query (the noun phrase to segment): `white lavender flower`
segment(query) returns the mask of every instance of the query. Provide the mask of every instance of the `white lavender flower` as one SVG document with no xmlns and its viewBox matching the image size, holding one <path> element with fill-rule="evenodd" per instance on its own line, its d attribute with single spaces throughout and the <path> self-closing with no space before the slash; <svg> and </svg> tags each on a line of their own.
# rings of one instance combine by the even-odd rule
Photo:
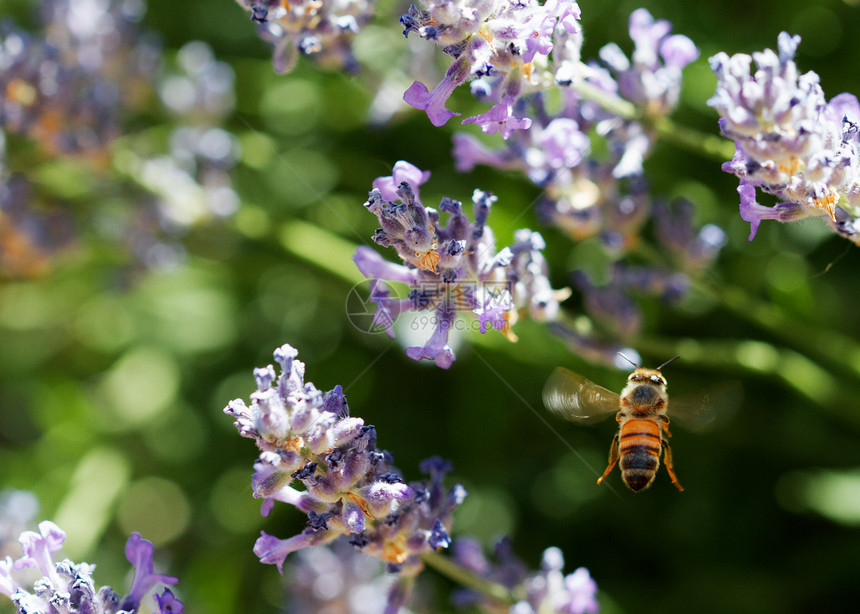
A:
<svg viewBox="0 0 860 614">
<path fill-rule="evenodd" d="M 513 553 L 510 540 L 506 538 L 497 543 L 494 552 L 495 563 L 484 556 L 481 546 L 475 540 L 459 539 L 455 545 L 453 558 L 457 563 L 481 577 L 505 587 L 522 597 L 506 610 L 491 602 L 482 595 L 470 589 L 459 590 L 454 596 L 455 603 L 461 607 L 479 605 L 488 611 L 511 614 L 582 614 L 599 612 L 599 605 L 595 598 L 597 587 L 586 568 L 582 567 L 567 575 L 563 574 L 564 560 L 561 550 L 553 546 L 544 550 L 540 571 L 533 572 Z"/>
<path fill-rule="evenodd" d="M 386 572 L 383 563 L 365 555 L 342 537 L 329 547 L 304 549 L 296 553 L 285 572 L 289 594 L 284 611 L 288 614 L 305 614 L 313 612 L 327 612 L 343 614 L 383 614 L 388 604 L 388 595 L 393 585 L 397 580 L 397 576 Z M 411 609 L 401 608 L 397 614 L 410 614 Z"/>
</svg>

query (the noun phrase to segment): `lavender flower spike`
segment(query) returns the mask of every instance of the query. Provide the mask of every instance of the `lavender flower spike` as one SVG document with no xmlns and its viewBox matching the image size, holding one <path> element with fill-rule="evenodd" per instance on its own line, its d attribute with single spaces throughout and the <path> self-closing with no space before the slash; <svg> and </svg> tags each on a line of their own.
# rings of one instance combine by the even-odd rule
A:
<svg viewBox="0 0 860 614">
<path fill-rule="evenodd" d="M 860 160 L 858 156 L 858 127 L 860 123 L 860 104 L 852 94 L 841 94 L 826 102 L 817 74 L 810 72 L 800 75 L 793 59 L 801 38 L 782 32 L 778 38 L 778 51 L 767 50 L 750 55 L 738 54 L 730 57 L 722 52 L 710 58 L 710 65 L 718 80 L 715 94 L 708 102 L 721 116 L 720 125 L 723 135 L 735 141 L 736 151 L 734 158 L 723 165 L 723 170 L 735 174 L 740 180 L 740 211 L 743 218 L 751 223 L 751 241 L 762 219 L 774 219 L 784 222 L 810 217 L 822 217 L 835 232 L 860 245 L 856 220 L 860 214 Z M 757 204 L 755 195 L 756 189 L 775 196 L 780 202 L 773 207 Z M 754 62 L 757 68 L 750 74 Z"/>
<path fill-rule="evenodd" d="M 403 264 L 391 264 L 370 248 L 359 246 L 353 258 L 360 271 L 374 281 L 370 299 L 377 303 L 376 321 L 386 323 L 386 330 L 393 336 L 393 320 L 407 312 L 431 312 L 432 316 L 415 317 L 410 326 L 413 330 L 433 326 L 425 345 L 406 348 L 406 355 L 415 360 L 432 359 L 440 368 L 449 368 L 456 358 L 449 342 L 449 334 L 462 316 L 472 314 L 477 320 L 481 334 L 491 329 L 502 331 L 512 340 L 516 340 L 510 328 L 522 313 L 542 321 L 552 321 L 558 316 L 558 303 L 568 297 L 568 291 L 551 289 L 546 262 L 541 253 L 545 246 L 539 234 L 526 229 L 516 231 L 514 244 L 497 251 L 492 230 L 486 224 L 495 196 L 477 189 L 473 192 L 474 222 L 465 214 L 460 202 L 446 197 L 442 199 L 437 210 L 424 206 L 417 198 L 418 184 L 429 176 L 402 160 L 395 165 L 394 176 L 377 179 L 364 207 L 377 216 L 381 226 L 372 238 L 378 245 L 395 248 Z M 386 289 L 385 282 L 405 283 L 411 288 L 408 299 L 393 298 Z M 401 179 L 396 191 L 391 188 L 396 179 Z M 445 223 L 440 220 L 440 213 L 448 214 Z"/>
<path fill-rule="evenodd" d="M 56 563 L 52 558 L 61 548 L 66 534 L 50 520 L 39 523 L 39 532 L 25 531 L 19 537 L 24 554 L 13 563 L 10 556 L 0 561 L 0 592 L 10 598 L 22 614 L 116 614 L 120 612 L 131 614 L 138 612 L 142 598 L 158 584 L 171 585 L 177 582 L 177 578 L 153 573 L 153 544 L 133 532 L 126 545 L 126 556 L 135 568 L 135 580 L 128 595 L 124 599 L 107 586 L 96 589 L 92 576 L 95 566 L 87 563 L 75 563 L 67 559 Z M 166 588 L 163 593 L 154 597 L 159 614 L 182 614 L 183 604 Z M 35 582 L 32 589 L 27 589 L 13 572 L 27 567 L 34 567 L 43 577 Z"/>
<path fill-rule="evenodd" d="M 241 435 L 255 440 L 260 451 L 252 481 L 255 497 L 265 499 L 264 516 L 276 500 L 288 503 L 307 515 L 307 528 L 286 540 L 263 532 L 253 548 L 262 563 L 276 565 L 280 571 L 288 554 L 309 546 L 327 544 L 342 536 L 348 536 L 351 543 L 365 553 L 384 562 L 401 576 L 389 595 L 389 602 L 402 599 L 410 581 L 423 567 L 419 556 L 425 551 L 446 546 L 451 529 L 453 509 L 462 501 L 465 491 L 458 485 L 446 492 L 441 484 L 446 467 L 421 468 L 431 474 L 430 480 L 407 484 L 394 468 L 392 455 L 377 448 L 375 428 L 352 416 L 340 385 L 324 394 L 304 379 L 305 365 L 296 359 L 298 351 L 286 344 L 274 352 L 281 371 L 277 378 L 273 366 L 254 370 L 258 388 L 252 395 L 250 408 L 241 400 L 233 400 L 224 411 L 235 418 L 234 424 Z"/>
</svg>

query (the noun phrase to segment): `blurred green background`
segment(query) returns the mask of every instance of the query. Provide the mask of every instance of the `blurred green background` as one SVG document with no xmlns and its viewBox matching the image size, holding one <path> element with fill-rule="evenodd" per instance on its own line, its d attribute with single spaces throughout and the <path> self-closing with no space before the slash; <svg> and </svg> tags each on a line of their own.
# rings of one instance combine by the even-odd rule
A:
<svg viewBox="0 0 860 614">
<path fill-rule="evenodd" d="M 649 366 L 682 354 L 666 371 L 671 393 L 691 392 L 719 381 L 741 381 L 745 392 L 742 406 L 713 431 L 699 436 L 677 429 L 672 440 L 677 473 L 686 491 L 678 494 L 662 470 L 652 490 L 634 496 L 622 486 L 617 471 L 598 488 L 615 423 L 583 428 L 549 419 L 539 401 L 543 382 L 555 366 L 564 365 L 619 391 L 627 374 L 587 364 L 537 322 L 517 324 L 518 344 L 471 332 L 448 372 L 407 359 L 397 341 L 356 330 L 345 316 L 348 291 L 362 278 L 351 263 L 351 246 L 369 241 L 377 221 L 362 208 L 372 181 L 402 158 L 433 173 L 421 196 L 432 207 L 443 195 L 468 201 L 475 186 L 499 195 L 489 225 L 502 229 L 537 197 L 539 190 L 517 175 L 480 168 L 469 174 L 455 174 L 449 149 L 456 122 L 438 130 L 404 104 L 389 124 L 372 126 L 366 119 L 376 78 L 370 70 L 356 76 L 322 72 L 306 59 L 288 76 L 272 73 L 269 47 L 257 38 L 245 12 L 233 2 L 150 0 L 143 26 L 161 33 L 168 61 L 186 41 L 205 40 L 236 73 L 236 110 L 227 124 L 243 148 L 232 178 L 242 204 L 231 220 L 191 228 L 181 239 L 188 257 L 175 269 L 127 273 L 128 253 L 88 238 L 86 213 L 103 194 L 97 181 L 68 192 L 76 168 L 38 175 L 41 194 L 62 196 L 83 219 L 75 247 L 61 252 L 47 275 L 33 280 L 3 279 L 0 294 L 0 487 L 30 490 L 41 502 L 40 518 L 51 518 L 68 532 L 64 555 L 97 564 L 96 582 L 127 588 L 123 544 L 132 530 L 155 542 L 158 565 L 179 578 L 178 591 L 190 613 L 276 612 L 284 602 L 282 577 L 250 552 L 261 529 L 284 538 L 301 530 L 304 516 L 284 505 L 263 519 L 250 488 L 253 442 L 239 438 L 222 407 L 255 389 L 251 369 L 271 363 L 274 348 L 290 342 L 307 365 L 307 378 L 323 390 L 343 384 L 353 414 L 376 426 L 381 447 L 392 452 L 406 479 L 418 479 L 418 462 L 432 454 L 449 458 L 470 494 L 455 518 L 455 535 L 475 535 L 488 545 L 510 534 L 519 556 L 536 569 L 545 547 L 562 547 L 568 572 L 585 565 L 598 583 L 603 612 L 841 612 L 854 598 L 860 548 L 860 402 L 860 342 L 858 338 L 858 249 L 812 220 L 787 226 L 765 221 L 753 243 L 737 211 L 736 179 L 720 171 L 718 161 L 661 142 L 646 164 L 654 194 L 693 199 L 699 222 L 719 223 L 730 238 L 708 283 L 718 291 L 697 291 L 677 308 L 643 299 L 646 326 L 642 338 L 630 341 Z M 687 71 L 678 122 L 716 135 L 716 116 L 705 104 L 715 87 L 706 59 L 721 49 L 731 53 L 773 48 L 780 30 L 802 34 L 798 67 L 818 72 L 828 98 L 844 91 L 860 92 L 856 62 L 860 55 L 860 9 L 853 1 L 648 3 L 647 9 L 696 42 L 703 54 Z M 586 59 L 611 40 L 630 50 L 626 19 L 638 3 L 581 1 Z M 409 4 L 384 1 L 377 25 L 366 28 L 357 46 L 360 59 L 379 70 L 406 49 L 396 18 Z M 517 222 L 543 232 L 555 287 L 565 286 L 584 251 L 556 230 L 541 228 L 531 211 Z M 434 599 L 428 611 L 447 612 L 449 582 L 429 570 L 420 577 Z M 2 0 L 2 15 L 32 27 L 33 2 Z M 465 92 L 456 92 L 450 108 L 479 108 Z M 564 307 L 579 313 L 576 294 Z"/>
</svg>

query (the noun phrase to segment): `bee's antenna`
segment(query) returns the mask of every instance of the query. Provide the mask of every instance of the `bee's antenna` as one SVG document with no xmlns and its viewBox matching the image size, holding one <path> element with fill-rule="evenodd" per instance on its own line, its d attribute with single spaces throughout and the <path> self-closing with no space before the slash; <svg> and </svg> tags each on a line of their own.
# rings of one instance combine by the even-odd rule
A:
<svg viewBox="0 0 860 614">
<path fill-rule="evenodd" d="M 629 362 L 635 367 L 639 370 L 640 366 L 622 353 L 623 352 L 617 352 L 617 354 Z"/>
<path fill-rule="evenodd" d="M 666 361 L 656 368 L 658 371 L 668 364 L 677 359 L 681 356 L 677 355 L 676 356 Z"/>
</svg>

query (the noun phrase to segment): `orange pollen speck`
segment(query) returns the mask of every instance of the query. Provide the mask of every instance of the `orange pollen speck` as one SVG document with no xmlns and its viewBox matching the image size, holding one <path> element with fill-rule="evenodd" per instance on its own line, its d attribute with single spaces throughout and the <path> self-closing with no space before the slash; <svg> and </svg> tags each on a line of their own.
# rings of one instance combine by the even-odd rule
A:
<svg viewBox="0 0 860 614">
<path fill-rule="evenodd" d="M 288 440 L 283 446 L 284 449 L 290 451 L 299 452 L 305 444 L 303 438 L 298 436 Z"/>
<path fill-rule="evenodd" d="M 434 274 L 437 273 L 436 266 L 442 258 L 438 254 L 435 249 L 429 251 L 422 256 L 420 256 L 419 263 L 420 268 L 433 272 Z"/>
<path fill-rule="evenodd" d="M 503 314 L 506 323 L 501 331 L 510 342 L 518 342 L 518 337 L 512 330 L 512 319 L 514 323 L 518 318 L 517 310 L 513 309 Z"/>
<path fill-rule="evenodd" d="M 789 175 L 793 175 L 797 173 L 799 169 L 800 165 L 800 161 L 793 155 L 789 160 L 789 161 L 778 164 L 778 169 L 783 172 Z"/>
<path fill-rule="evenodd" d="M 492 43 L 493 41 L 493 37 L 490 33 L 480 29 L 479 33 L 488 43 Z"/>
<path fill-rule="evenodd" d="M 394 542 L 387 542 L 383 548 L 383 556 L 388 563 L 401 564 L 409 557 L 402 544 Z"/>
<path fill-rule="evenodd" d="M 346 498 L 357 504 L 362 510 L 366 517 L 371 518 L 373 517 L 368 510 L 366 502 L 360 497 L 354 493 L 350 492 L 346 494 Z"/>
<path fill-rule="evenodd" d="M 821 198 L 813 200 L 813 205 L 827 212 L 832 221 L 836 222 L 835 213 L 835 206 L 837 199 L 837 194 L 831 192 Z"/>
</svg>

